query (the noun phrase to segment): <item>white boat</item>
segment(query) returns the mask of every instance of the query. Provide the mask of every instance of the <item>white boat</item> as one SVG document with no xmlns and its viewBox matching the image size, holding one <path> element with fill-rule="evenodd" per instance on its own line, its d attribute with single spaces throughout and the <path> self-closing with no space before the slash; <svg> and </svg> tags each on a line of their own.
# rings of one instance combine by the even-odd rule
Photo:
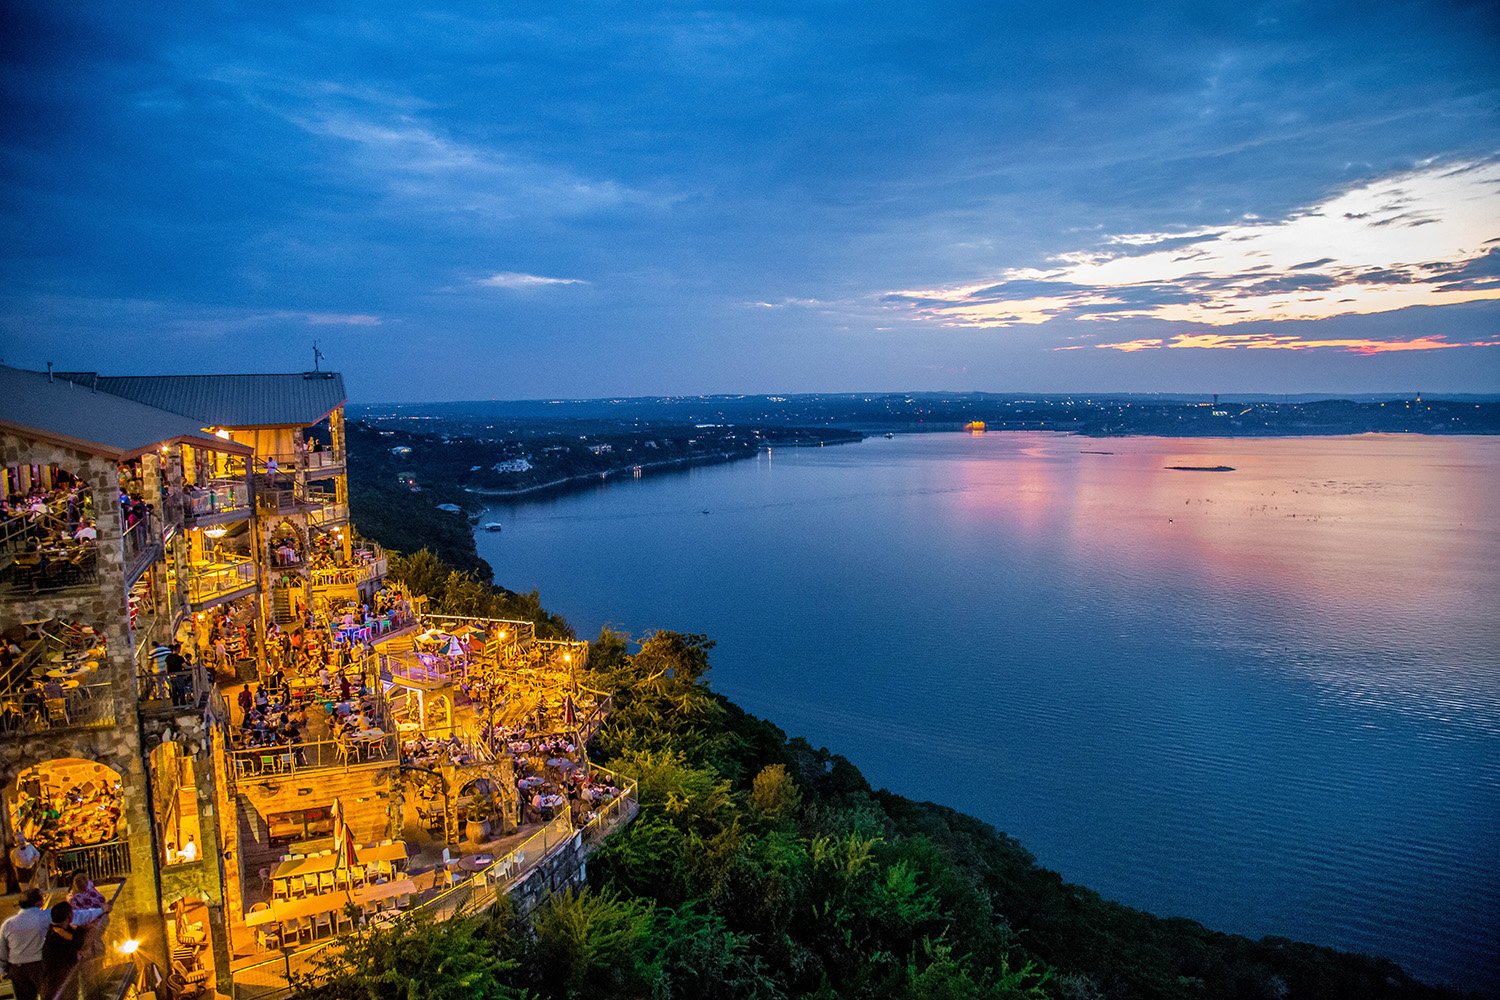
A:
<svg viewBox="0 0 1500 1000">
<path fill-rule="evenodd" d="M 498 522 L 487 522 L 482 525 L 484 531 L 499 532 L 503 530 L 502 524 Z"/>
</svg>

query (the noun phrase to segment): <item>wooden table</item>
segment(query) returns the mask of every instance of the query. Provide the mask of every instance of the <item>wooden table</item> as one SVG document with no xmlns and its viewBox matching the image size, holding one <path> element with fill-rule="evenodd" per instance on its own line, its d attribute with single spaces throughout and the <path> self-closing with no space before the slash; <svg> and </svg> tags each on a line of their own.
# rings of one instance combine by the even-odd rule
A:
<svg viewBox="0 0 1500 1000">
<path fill-rule="evenodd" d="M 418 890 L 414 881 L 407 878 L 369 885 L 348 891 L 341 891 L 296 899 L 273 901 L 268 909 L 246 914 L 245 926 L 254 927 L 270 923 L 284 923 L 322 914 L 339 912 L 351 902 L 361 908 L 370 904 L 416 894 Z"/>
<path fill-rule="evenodd" d="M 318 874 L 336 869 L 339 861 L 338 852 L 321 854 L 281 862 L 273 872 L 273 879 L 286 879 L 297 875 Z M 384 861 L 395 862 L 408 860 L 405 842 L 389 843 L 355 847 L 356 863 L 363 865 Z"/>
</svg>

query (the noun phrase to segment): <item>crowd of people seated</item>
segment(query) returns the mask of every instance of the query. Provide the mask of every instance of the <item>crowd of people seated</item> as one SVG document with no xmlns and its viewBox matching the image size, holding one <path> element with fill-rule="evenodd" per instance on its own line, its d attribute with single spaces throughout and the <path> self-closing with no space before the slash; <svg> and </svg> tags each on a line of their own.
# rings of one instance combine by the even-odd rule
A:
<svg viewBox="0 0 1500 1000">
<path fill-rule="evenodd" d="M 7 541 L 16 555 L 15 572 L 18 582 L 34 591 L 45 587 L 70 585 L 89 577 L 95 566 L 97 537 L 92 492 L 78 480 L 61 471 L 55 471 L 51 488 L 37 486 L 25 494 L 14 493 L 0 501 L 0 518 L 7 522 Z"/>
</svg>

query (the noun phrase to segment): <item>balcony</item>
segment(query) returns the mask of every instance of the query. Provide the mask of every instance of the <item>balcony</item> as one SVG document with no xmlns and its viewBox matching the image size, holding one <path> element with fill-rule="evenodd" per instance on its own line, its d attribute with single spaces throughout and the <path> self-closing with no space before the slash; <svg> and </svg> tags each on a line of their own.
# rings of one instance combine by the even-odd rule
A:
<svg viewBox="0 0 1500 1000">
<path fill-rule="evenodd" d="M 116 718 L 113 686 L 110 682 L 98 681 L 61 689 L 61 695 L 49 695 L 41 688 L 9 691 L 0 697 L 0 733 L 27 735 L 83 728 L 109 728 L 115 725 Z"/>
<path fill-rule="evenodd" d="M 315 588 L 346 586 L 358 586 L 378 581 L 386 576 L 388 569 L 386 557 L 378 545 L 365 549 L 356 550 L 355 561 L 348 565 L 334 565 L 317 567 L 311 570 L 311 585 Z"/>
<path fill-rule="evenodd" d="M 257 587 L 254 562 L 250 559 L 237 557 L 213 563 L 199 564 L 189 572 L 189 604 L 196 611 L 253 593 Z"/>
<path fill-rule="evenodd" d="M 195 491 L 184 490 L 177 498 L 181 503 L 186 524 L 201 527 L 247 519 L 253 512 L 251 492 L 248 483 L 243 480 L 215 480 Z"/>
<path fill-rule="evenodd" d="M 328 478 L 342 474 L 345 469 L 345 459 L 343 451 L 325 450 L 301 452 L 298 467 L 309 480 Z"/>
<path fill-rule="evenodd" d="M 337 502 L 336 494 L 309 491 L 306 495 L 308 525 L 315 528 L 326 529 L 349 524 L 349 505 Z"/>
<path fill-rule="evenodd" d="M 227 755 L 235 779 L 272 779 L 293 776 L 319 770 L 345 770 L 363 765 L 387 765 L 399 762 L 399 746 L 396 734 L 384 733 L 375 739 L 352 741 L 328 739 L 286 744 L 231 749 Z"/>
</svg>

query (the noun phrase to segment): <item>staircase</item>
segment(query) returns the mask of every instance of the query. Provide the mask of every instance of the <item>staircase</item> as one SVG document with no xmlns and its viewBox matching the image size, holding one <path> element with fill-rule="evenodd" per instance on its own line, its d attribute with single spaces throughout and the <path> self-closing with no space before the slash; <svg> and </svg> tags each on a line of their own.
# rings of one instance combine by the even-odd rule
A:
<svg viewBox="0 0 1500 1000">
<path fill-rule="evenodd" d="M 280 588 L 273 588 L 271 598 L 271 610 L 273 619 L 278 625 L 293 621 L 295 617 L 289 592 Z"/>
</svg>

